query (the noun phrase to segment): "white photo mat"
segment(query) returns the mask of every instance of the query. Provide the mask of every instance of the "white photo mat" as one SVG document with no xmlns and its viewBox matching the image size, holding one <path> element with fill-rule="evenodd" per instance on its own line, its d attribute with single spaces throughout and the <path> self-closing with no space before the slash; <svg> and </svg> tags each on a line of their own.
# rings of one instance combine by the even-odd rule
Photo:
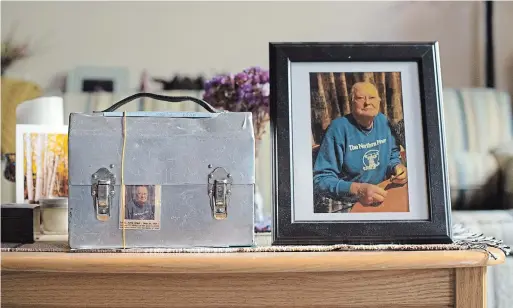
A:
<svg viewBox="0 0 513 308">
<path fill-rule="evenodd" d="M 429 212 L 424 151 L 424 141 L 422 127 L 421 101 L 418 66 L 416 62 L 349 62 L 345 63 L 321 62 L 289 62 L 290 80 L 289 78 L 290 100 L 289 105 L 291 152 L 291 170 L 292 218 L 293 222 L 339 222 L 361 220 L 429 220 Z M 314 213 L 311 134 L 310 73 L 320 73 L 323 72 L 401 72 L 405 135 L 407 150 L 408 180 L 408 196 L 410 211 L 403 213 Z"/>
</svg>

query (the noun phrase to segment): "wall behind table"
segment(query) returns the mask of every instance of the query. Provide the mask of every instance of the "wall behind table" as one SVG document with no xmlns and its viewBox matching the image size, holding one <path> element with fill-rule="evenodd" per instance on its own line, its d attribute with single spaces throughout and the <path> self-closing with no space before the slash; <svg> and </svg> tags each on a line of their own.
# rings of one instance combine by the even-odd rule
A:
<svg viewBox="0 0 513 308">
<path fill-rule="evenodd" d="M 477 1 L 461 2 L 348 2 L 195 2 L 131 2 L 103 1 L 83 2 L 3 1 L 2 6 L 1 32 L 3 36 L 16 25 L 16 37 L 31 39 L 37 45 L 33 57 L 13 67 L 9 74 L 31 79 L 44 87 L 48 86 L 55 75 L 81 65 L 102 65 L 125 66 L 130 69 L 132 86 L 137 85 L 141 71 L 147 68 L 151 75 L 170 76 L 175 73 L 193 74 L 223 71 L 237 71 L 250 65 L 268 66 L 268 41 L 329 41 L 436 40 L 440 42 L 443 79 L 445 86 L 473 86 L 485 83 L 479 75 L 483 65 L 482 48 L 483 4 Z M 495 20 L 498 75 L 498 85 L 505 87 L 507 61 L 511 62 L 513 46 L 509 38 L 513 23 L 513 2 L 500 1 L 496 3 Z"/>
</svg>

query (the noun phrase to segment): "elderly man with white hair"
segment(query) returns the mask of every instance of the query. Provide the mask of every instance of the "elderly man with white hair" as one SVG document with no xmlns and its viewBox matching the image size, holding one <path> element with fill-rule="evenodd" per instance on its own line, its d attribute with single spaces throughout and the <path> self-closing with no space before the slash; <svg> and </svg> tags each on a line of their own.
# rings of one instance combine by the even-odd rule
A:
<svg viewBox="0 0 513 308">
<path fill-rule="evenodd" d="M 149 204 L 149 192 L 147 187 L 143 185 L 137 185 L 136 188 L 135 193 L 133 198 L 126 207 L 125 212 L 125 219 L 134 220 L 153 220 L 155 217 L 155 208 L 154 204 Z"/>
<path fill-rule="evenodd" d="M 327 129 L 315 161 L 313 171 L 314 192 L 318 195 L 330 198 L 343 203 L 342 212 L 349 212 L 356 201 L 364 205 L 380 205 L 385 199 L 388 192 L 376 185 L 387 179 L 391 178 L 392 182 L 398 184 L 405 184 L 407 180 L 407 171 L 400 159 L 400 150 L 392 131 L 388 119 L 380 110 L 380 99 L 378 91 L 372 83 L 366 82 L 360 82 L 353 85 L 351 92 L 351 112 L 347 115 L 333 120 Z"/>
</svg>

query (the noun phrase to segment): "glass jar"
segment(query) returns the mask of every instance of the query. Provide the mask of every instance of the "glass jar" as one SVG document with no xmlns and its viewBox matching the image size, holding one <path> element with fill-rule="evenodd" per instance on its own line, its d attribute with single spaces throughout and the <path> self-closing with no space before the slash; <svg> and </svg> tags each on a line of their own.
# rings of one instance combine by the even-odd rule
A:
<svg viewBox="0 0 513 308">
<path fill-rule="evenodd" d="M 41 228 L 43 234 L 56 234 L 63 235 L 68 233 L 68 198 L 56 197 L 54 198 L 48 198 L 40 200 L 40 208 L 42 224 Z"/>
</svg>

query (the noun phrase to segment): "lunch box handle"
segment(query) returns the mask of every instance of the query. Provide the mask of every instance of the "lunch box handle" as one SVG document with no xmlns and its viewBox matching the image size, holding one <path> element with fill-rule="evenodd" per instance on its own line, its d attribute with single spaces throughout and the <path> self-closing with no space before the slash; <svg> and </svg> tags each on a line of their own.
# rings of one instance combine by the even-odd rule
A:
<svg viewBox="0 0 513 308">
<path fill-rule="evenodd" d="M 198 104 L 202 107 L 211 113 L 215 113 L 219 112 L 215 108 L 205 101 L 194 97 L 188 96 L 167 96 L 150 93 L 142 92 L 130 96 L 120 101 L 100 112 L 111 112 L 115 110 L 133 100 L 143 97 L 151 98 L 157 100 L 165 101 L 170 102 L 175 102 L 192 101 Z"/>
</svg>

